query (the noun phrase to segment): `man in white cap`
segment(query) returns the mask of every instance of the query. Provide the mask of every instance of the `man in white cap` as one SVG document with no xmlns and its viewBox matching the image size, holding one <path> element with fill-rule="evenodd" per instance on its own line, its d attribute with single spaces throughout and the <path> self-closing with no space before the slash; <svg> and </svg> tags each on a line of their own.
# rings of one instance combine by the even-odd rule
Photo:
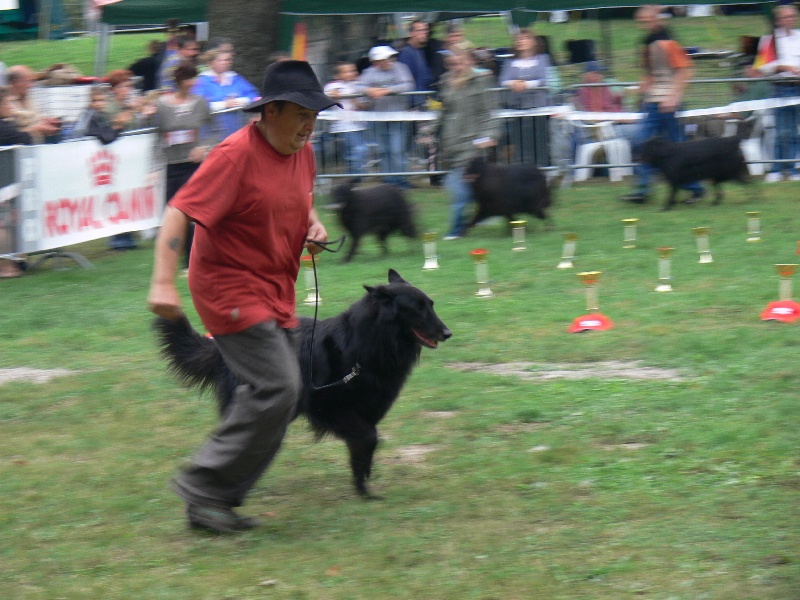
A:
<svg viewBox="0 0 800 600">
<path fill-rule="evenodd" d="M 383 45 L 371 48 L 368 54 L 371 64 L 361 75 L 360 79 L 365 88 L 365 93 L 372 101 L 371 110 L 382 112 L 397 112 L 408 111 L 410 107 L 410 96 L 397 95 L 414 90 L 415 85 L 413 75 L 406 65 L 395 61 L 397 53 L 392 47 Z M 381 170 L 390 173 L 405 172 L 405 145 L 407 125 L 402 114 L 397 114 L 396 119 L 375 122 L 375 137 L 381 149 L 382 157 Z M 409 186 L 404 177 L 398 176 L 386 177 L 387 182 L 405 187 Z"/>
<path fill-rule="evenodd" d="M 177 265 L 190 221 L 197 224 L 191 255 L 188 282 L 195 308 L 239 384 L 216 430 L 174 482 L 174 489 L 185 502 L 189 526 L 228 534 L 256 527 L 257 522 L 233 512 L 275 457 L 298 403 L 303 385 L 297 353 L 299 341 L 295 311 L 295 286 L 303 247 L 315 254 L 328 236 L 312 205 L 316 165 L 309 141 L 319 112 L 339 103 L 325 95 L 308 62 L 288 60 L 272 64 L 265 72 L 261 98 L 242 109 L 249 112 L 260 111 L 260 120 L 236 132 L 217 145 L 167 206 L 155 251 L 155 263 L 148 301 L 149 309 L 163 319 L 175 321 L 185 319 L 175 282 Z"/>
</svg>

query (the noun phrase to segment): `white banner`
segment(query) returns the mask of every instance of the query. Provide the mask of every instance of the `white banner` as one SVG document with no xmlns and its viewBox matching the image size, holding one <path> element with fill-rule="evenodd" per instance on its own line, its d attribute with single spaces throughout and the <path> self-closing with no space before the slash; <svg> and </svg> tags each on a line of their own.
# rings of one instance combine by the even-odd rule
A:
<svg viewBox="0 0 800 600">
<path fill-rule="evenodd" d="M 105 147 L 95 140 L 87 140 L 17 148 L 18 158 L 17 170 L 22 190 L 19 202 L 20 234 L 20 252 L 32 252 L 59 248 L 121 233 L 159 227 L 165 198 L 165 170 L 155 162 L 155 133 L 122 137 Z"/>
</svg>

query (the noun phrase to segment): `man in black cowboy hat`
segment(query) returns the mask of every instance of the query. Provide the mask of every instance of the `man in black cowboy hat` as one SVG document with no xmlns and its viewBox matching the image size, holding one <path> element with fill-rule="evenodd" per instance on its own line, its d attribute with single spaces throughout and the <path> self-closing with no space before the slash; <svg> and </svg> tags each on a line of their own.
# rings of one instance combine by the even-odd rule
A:
<svg viewBox="0 0 800 600">
<path fill-rule="evenodd" d="M 302 383 L 296 351 L 295 285 L 303 247 L 312 252 L 320 248 L 310 241 L 325 242 L 328 234 L 311 204 L 316 167 L 313 151 L 309 143 L 319 112 L 338 103 L 326 96 L 307 62 L 290 60 L 272 64 L 265 72 L 261 98 L 243 109 L 261 114 L 259 120 L 233 134 L 216 146 L 167 206 L 155 251 L 155 264 L 148 301 L 150 310 L 166 320 L 185 318 L 175 283 L 177 265 L 190 220 L 197 224 L 190 261 L 189 286 L 195 308 L 232 372 L 245 384 L 239 385 L 215 432 L 174 482 L 174 490 L 184 499 L 190 526 L 221 532 L 238 532 L 258 525 L 254 520 L 237 515 L 232 509 L 241 505 L 246 495 L 275 457 L 299 399 Z"/>
</svg>

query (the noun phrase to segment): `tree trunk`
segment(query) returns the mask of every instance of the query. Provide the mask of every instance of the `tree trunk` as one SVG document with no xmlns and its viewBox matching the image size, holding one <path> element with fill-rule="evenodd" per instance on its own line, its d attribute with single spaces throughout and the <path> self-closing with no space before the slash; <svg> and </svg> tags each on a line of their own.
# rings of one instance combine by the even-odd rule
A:
<svg viewBox="0 0 800 600">
<path fill-rule="evenodd" d="M 270 54 L 278 48 L 278 39 L 280 0 L 210 0 L 208 9 L 209 31 L 210 37 L 226 37 L 232 41 L 236 52 L 234 68 L 237 72 L 245 77 L 260 89 L 264 71 Z"/>
</svg>

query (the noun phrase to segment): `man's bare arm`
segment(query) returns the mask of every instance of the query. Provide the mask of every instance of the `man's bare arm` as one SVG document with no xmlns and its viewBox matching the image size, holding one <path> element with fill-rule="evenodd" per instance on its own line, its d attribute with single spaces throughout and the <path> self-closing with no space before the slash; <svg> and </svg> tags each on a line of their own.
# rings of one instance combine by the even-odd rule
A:
<svg viewBox="0 0 800 600">
<path fill-rule="evenodd" d="M 180 297 L 175 284 L 178 262 L 184 246 L 189 222 L 188 217 L 182 212 L 168 205 L 165 211 L 160 233 L 156 241 L 154 267 L 150 290 L 147 301 L 149 309 L 159 316 L 170 319 L 177 319 L 183 314 Z"/>
</svg>

